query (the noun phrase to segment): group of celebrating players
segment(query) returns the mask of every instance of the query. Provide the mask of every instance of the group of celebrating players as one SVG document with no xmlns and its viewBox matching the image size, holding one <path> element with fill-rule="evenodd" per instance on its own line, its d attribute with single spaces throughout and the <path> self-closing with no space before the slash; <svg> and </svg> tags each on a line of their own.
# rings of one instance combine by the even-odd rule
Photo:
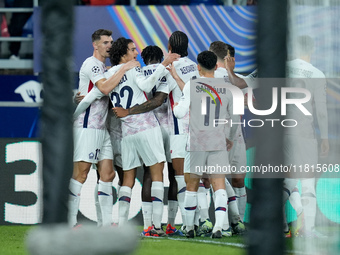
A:
<svg viewBox="0 0 340 255">
<path fill-rule="evenodd" d="M 244 182 L 245 174 L 238 172 L 232 175 L 193 172 L 194 165 L 207 166 L 214 164 L 232 165 L 239 169 L 246 164 L 246 146 L 241 126 L 220 125 L 213 129 L 207 129 L 208 123 L 200 121 L 201 115 L 196 113 L 198 107 L 190 99 L 190 88 L 192 82 L 211 84 L 214 78 L 224 78 L 226 82 L 240 88 L 253 87 L 255 83 L 256 71 L 245 77 L 234 73 L 235 61 L 234 57 L 235 49 L 230 45 L 220 41 L 211 42 L 209 49 L 198 54 L 196 63 L 188 58 L 188 36 L 180 31 L 172 32 L 168 42 L 168 53 L 165 58 L 161 49 L 157 46 L 148 46 L 140 53 L 145 65 L 142 69 L 137 59 L 138 52 L 133 40 L 121 37 L 113 42 L 111 30 L 100 29 L 92 33 L 93 55 L 85 60 L 79 72 L 79 88 L 76 100 L 78 104 L 74 114 L 74 164 L 73 175 L 70 181 L 69 216 L 69 224 L 72 228 L 77 225 L 77 218 L 81 189 L 93 164 L 97 165 L 98 181 L 95 192 L 98 226 L 112 226 L 112 209 L 113 205 L 112 184 L 116 170 L 119 176 L 119 186 L 117 190 L 119 207 L 119 226 L 124 226 L 128 220 L 132 189 L 134 185 L 137 168 L 144 167 L 144 174 L 142 190 L 142 209 L 144 224 L 143 236 L 186 235 L 189 239 L 198 236 L 210 236 L 214 238 L 228 237 L 234 234 L 243 234 L 246 230 L 243 221 L 247 197 Z M 228 90 L 224 93 L 220 93 L 223 102 L 228 102 L 222 106 L 210 100 L 207 114 L 213 115 L 219 106 L 219 118 L 240 121 L 241 116 L 232 114 L 232 97 Z M 167 227 L 164 231 L 161 225 L 164 195 L 163 172 L 165 161 L 169 172 L 168 213 Z M 207 198 L 212 188 L 215 211 L 215 225 L 210 221 Z M 179 207 L 182 216 L 183 226 L 177 230 L 174 222 Z M 108 69 L 104 63 L 108 57 L 112 66 Z"/>
</svg>

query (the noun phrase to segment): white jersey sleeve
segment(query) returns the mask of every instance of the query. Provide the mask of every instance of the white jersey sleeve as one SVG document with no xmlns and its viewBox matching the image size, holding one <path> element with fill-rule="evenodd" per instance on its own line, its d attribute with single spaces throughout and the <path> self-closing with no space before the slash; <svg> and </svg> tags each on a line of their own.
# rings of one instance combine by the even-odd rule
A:
<svg viewBox="0 0 340 255">
<path fill-rule="evenodd" d="M 167 74 L 168 71 L 166 69 L 164 65 L 160 64 L 159 64 L 155 70 L 151 75 L 147 76 L 144 75 L 142 71 L 139 67 L 136 67 L 135 69 L 137 73 L 136 77 L 136 83 L 141 90 L 146 92 L 149 93 L 157 84 L 159 80 L 160 79 Z"/>
<path fill-rule="evenodd" d="M 259 87 L 257 76 L 258 76 L 257 71 L 257 69 L 254 70 L 254 71 L 245 77 L 244 78 L 245 83 L 246 81 L 247 86 L 252 88 L 254 89 Z"/>
<path fill-rule="evenodd" d="M 73 115 L 74 119 L 75 119 L 82 113 L 97 99 L 99 99 L 105 96 L 95 85 L 92 90 L 88 93 L 78 105 Z"/>
<path fill-rule="evenodd" d="M 190 81 L 186 83 L 183 89 L 183 94 L 178 103 L 178 105 L 174 106 L 173 111 L 174 115 L 179 119 L 183 118 L 188 112 L 189 111 L 190 101 Z"/>
<path fill-rule="evenodd" d="M 295 59 L 287 62 L 287 73 L 289 78 L 293 78 L 293 84 L 300 84 L 311 93 L 311 100 L 303 105 L 309 110 L 307 111 L 312 112 L 314 107 L 316 114 L 316 118 L 320 130 L 320 134 L 322 139 L 328 139 L 328 116 L 327 112 L 326 91 L 326 85 L 327 83 L 325 75 L 318 69 L 311 64 L 301 59 Z M 296 128 L 300 135 L 306 136 L 307 134 L 310 137 L 314 136 L 314 131 L 313 116 L 308 116 L 302 115 L 299 119 L 299 123 L 302 128 Z"/>
<path fill-rule="evenodd" d="M 87 107 L 77 109 L 77 117 L 74 122 L 74 127 L 79 128 L 105 129 L 106 125 L 108 101 L 108 97 L 101 97 L 100 99 L 92 101 Z M 106 67 L 105 64 L 93 56 L 91 56 L 85 60 L 79 72 L 79 86 L 78 90 L 80 94 L 85 96 L 94 88 L 96 83 L 100 80 L 105 78 Z"/>
</svg>

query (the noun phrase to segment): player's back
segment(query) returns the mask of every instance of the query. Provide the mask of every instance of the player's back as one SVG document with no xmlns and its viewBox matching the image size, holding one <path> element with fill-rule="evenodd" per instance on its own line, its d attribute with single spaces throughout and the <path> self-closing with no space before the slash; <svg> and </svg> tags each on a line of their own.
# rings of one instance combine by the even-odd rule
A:
<svg viewBox="0 0 340 255">
<path fill-rule="evenodd" d="M 184 83 L 187 83 L 191 78 L 195 78 L 199 77 L 199 75 L 196 63 L 188 58 L 189 57 L 183 57 L 178 60 L 179 61 L 174 61 L 173 64 L 179 77 L 181 78 Z M 182 94 L 182 93 L 175 80 L 171 77 L 170 79 L 169 77 L 169 89 L 172 93 L 172 95 L 174 102 L 178 102 Z"/>
<path fill-rule="evenodd" d="M 288 61 L 287 64 L 287 76 L 290 78 L 325 78 L 325 75 L 318 69 L 311 64 L 301 59 L 293 59 L 295 60 Z"/>
<path fill-rule="evenodd" d="M 232 105 L 233 99 L 230 90 L 225 86 L 226 82 L 222 79 L 208 78 L 204 78 L 200 79 L 195 79 L 190 82 L 190 92 L 191 96 L 190 105 L 190 150 L 195 151 L 201 150 L 206 151 L 226 150 L 226 139 L 229 134 L 229 127 L 230 119 L 235 117 L 232 114 Z M 204 91 L 209 91 L 213 97 L 213 98 L 207 93 Z M 224 123 L 223 121 L 228 121 L 228 123 Z M 205 110 L 205 114 L 201 113 Z M 211 88 L 215 90 L 214 92 Z"/>
<path fill-rule="evenodd" d="M 303 106 L 313 115 L 306 115 L 294 105 L 287 105 L 287 117 L 298 120 L 298 127 L 292 128 L 284 131 L 289 134 L 295 134 L 310 138 L 314 137 L 314 123 L 313 114 L 314 106 L 318 107 L 321 105 L 325 105 L 321 107 L 325 109 L 326 103 L 326 82 L 325 75 L 318 69 L 311 64 L 301 59 L 295 59 L 287 62 L 287 75 L 289 79 L 287 79 L 287 86 L 292 87 L 305 89 L 309 91 L 311 95 L 310 101 L 304 103 Z M 290 99 L 298 99 L 302 96 L 305 97 L 300 93 L 291 93 Z"/>
</svg>

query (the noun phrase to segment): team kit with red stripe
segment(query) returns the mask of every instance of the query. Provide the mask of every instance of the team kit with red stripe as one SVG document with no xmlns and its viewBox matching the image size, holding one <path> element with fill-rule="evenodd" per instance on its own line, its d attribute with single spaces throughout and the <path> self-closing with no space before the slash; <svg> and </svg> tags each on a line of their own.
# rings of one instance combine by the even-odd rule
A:
<svg viewBox="0 0 340 255">
<path fill-rule="evenodd" d="M 104 63 L 94 57 L 90 57 L 84 63 L 80 71 L 79 90 L 80 94 L 85 96 L 78 105 L 74 115 L 75 150 L 74 161 L 82 161 L 96 163 L 104 158 L 113 159 L 115 164 L 127 172 L 143 165 L 150 166 L 167 161 L 173 163 L 178 190 L 177 197 L 182 216 L 183 226 L 186 226 L 186 211 L 184 204 L 186 185 L 183 173 L 189 140 L 189 113 L 178 119 L 173 112 L 174 105 L 179 102 L 183 94 L 181 87 L 168 70 L 162 64 L 150 65 L 143 68 L 136 67 L 126 71 L 118 84 L 106 97 L 94 84 L 103 78 L 108 79 L 121 69 L 123 64 L 116 65 L 107 70 Z M 158 91 L 169 95 L 161 106 L 152 111 L 129 115 L 119 119 L 114 116 L 109 108 L 109 100 L 114 107 L 121 107 L 125 109 L 129 109 L 137 105 L 141 105 L 154 96 Z M 184 56 L 171 63 L 184 84 L 200 76 L 195 62 Z M 131 189 L 130 185 L 123 184 L 118 193 L 119 201 L 119 224 L 125 224 L 131 200 Z M 161 223 L 154 221 L 155 229 L 159 229 Z M 158 196 L 162 204 L 163 192 Z M 205 217 L 204 224 L 209 223 L 209 219 Z M 197 207 L 200 208 L 200 200 Z M 203 200 L 207 200 L 205 195 Z M 125 208 L 122 212 L 123 204 Z"/>
<path fill-rule="evenodd" d="M 108 111 L 102 111 L 108 108 L 109 98 L 107 97 L 103 97 L 97 100 L 96 100 L 82 113 L 74 120 L 74 162 L 81 161 L 96 163 L 102 159 L 106 158 L 113 159 L 112 148 L 108 131 L 106 127 L 106 122 Z M 85 60 L 79 72 L 79 90 L 82 95 L 87 95 L 93 88 L 96 82 L 104 78 L 104 74 L 106 70 L 105 64 L 93 56 L 92 56 Z"/>
</svg>

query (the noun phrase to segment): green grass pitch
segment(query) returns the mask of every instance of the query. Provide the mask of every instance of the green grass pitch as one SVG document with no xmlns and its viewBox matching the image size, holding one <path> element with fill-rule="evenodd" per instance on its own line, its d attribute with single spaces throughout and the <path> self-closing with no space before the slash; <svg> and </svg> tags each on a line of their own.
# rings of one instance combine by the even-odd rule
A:
<svg viewBox="0 0 340 255">
<path fill-rule="evenodd" d="M 234 236 L 236 237 L 224 238 L 218 240 L 207 237 L 203 237 L 192 239 L 188 239 L 184 237 L 166 237 L 162 238 L 146 237 L 141 237 L 138 248 L 133 255 L 141 255 L 146 254 L 150 255 L 157 254 L 167 255 L 180 254 L 196 254 L 194 255 L 207 254 L 225 254 L 242 255 L 246 253 L 244 242 L 242 237 Z M 25 247 L 25 238 L 29 230 L 33 226 L 0 226 L 0 255 L 25 255 L 29 254 Z"/>
</svg>

